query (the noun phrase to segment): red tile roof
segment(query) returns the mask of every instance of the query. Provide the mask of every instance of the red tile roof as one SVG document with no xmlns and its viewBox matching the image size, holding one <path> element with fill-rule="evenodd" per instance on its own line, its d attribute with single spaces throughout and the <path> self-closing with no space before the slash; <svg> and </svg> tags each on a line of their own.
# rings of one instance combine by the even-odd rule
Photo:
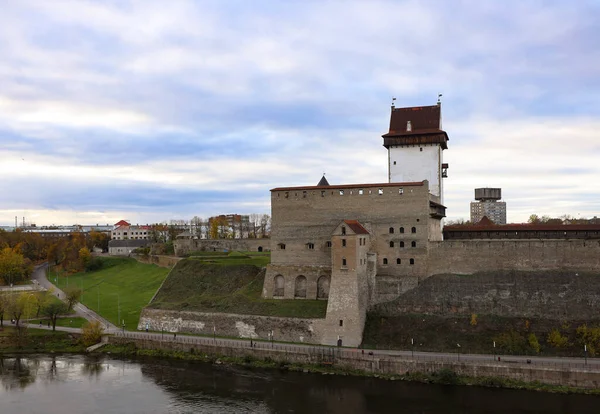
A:
<svg viewBox="0 0 600 414">
<path fill-rule="evenodd" d="M 577 225 L 547 224 L 533 224 L 525 223 L 521 224 L 491 225 L 482 225 L 478 223 L 473 225 L 456 225 L 444 226 L 444 231 L 523 231 L 600 231 L 600 224 L 583 224 Z"/>
<path fill-rule="evenodd" d="M 369 232 L 356 220 L 344 220 L 344 223 L 356 234 L 369 234 Z"/>
<path fill-rule="evenodd" d="M 113 225 L 116 226 L 128 226 L 131 224 L 129 223 L 128 222 L 124 220 L 120 220 L 120 221 Z"/>
</svg>

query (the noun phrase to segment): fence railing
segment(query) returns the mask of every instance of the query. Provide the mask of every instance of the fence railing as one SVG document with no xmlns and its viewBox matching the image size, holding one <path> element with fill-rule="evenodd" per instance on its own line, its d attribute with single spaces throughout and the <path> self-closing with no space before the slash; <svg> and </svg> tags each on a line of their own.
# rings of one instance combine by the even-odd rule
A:
<svg viewBox="0 0 600 414">
<path fill-rule="evenodd" d="M 371 360 L 386 364 L 420 362 L 435 362 L 447 364 L 454 364 L 461 363 L 473 365 L 487 365 L 520 366 L 566 370 L 581 370 L 595 372 L 600 372 L 600 360 L 592 359 L 583 362 L 561 361 L 550 361 L 534 357 L 463 354 L 447 355 L 438 355 L 431 353 L 404 351 L 385 351 L 313 345 L 290 344 L 260 340 L 243 340 L 192 336 L 169 333 L 150 333 L 125 331 L 116 333 L 117 337 L 139 340 L 145 340 L 236 349 L 244 349 L 267 350 L 282 353 L 304 355 L 315 361 L 326 363 L 340 362 L 345 359 L 351 359 L 367 361 Z"/>
</svg>

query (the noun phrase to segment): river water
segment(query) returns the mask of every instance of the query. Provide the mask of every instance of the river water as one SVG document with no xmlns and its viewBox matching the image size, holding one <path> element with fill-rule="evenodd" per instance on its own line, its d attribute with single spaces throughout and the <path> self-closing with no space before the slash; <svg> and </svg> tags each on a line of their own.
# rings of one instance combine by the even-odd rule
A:
<svg viewBox="0 0 600 414">
<path fill-rule="evenodd" d="M 29 355 L 25 357 L 0 356 L 0 414 L 42 413 L 47 414 L 103 413 L 312 413 L 440 413 L 600 413 L 600 397 L 580 395 L 561 395 L 535 392 L 469 387 L 444 386 L 354 377 L 313 374 L 272 370 L 255 369 L 167 360 L 137 360 L 117 359 L 108 357 Z"/>
</svg>

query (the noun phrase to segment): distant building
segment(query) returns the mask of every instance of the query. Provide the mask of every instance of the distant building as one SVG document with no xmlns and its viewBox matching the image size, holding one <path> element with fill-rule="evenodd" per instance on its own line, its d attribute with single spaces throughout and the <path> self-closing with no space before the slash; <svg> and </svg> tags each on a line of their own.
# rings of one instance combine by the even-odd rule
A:
<svg viewBox="0 0 600 414">
<path fill-rule="evenodd" d="M 478 201 L 470 203 L 470 221 L 473 223 L 479 223 L 485 216 L 495 224 L 503 225 L 507 223 L 506 214 L 506 203 L 499 201 L 501 198 L 501 188 L 475 188 L 475 199 Z"/>
<path fill-rule="evenodd" d="M 148 240 L 135 240 L 127 239 L 125 240 L 110 240 L 108 245 L 109 247 L 109 255 L 114 256 L 129 256 L 135 249 L 145 247 L 151 242 Z"/>
<path fill-rule="evenodd" d="M 129 223 L 123 220 L 122 220 L 114 225 L 114 228 L 111 232 L 111 240 L 145 240 L 149 239 L 150 226 L 133 226 Z"/>
</svg>

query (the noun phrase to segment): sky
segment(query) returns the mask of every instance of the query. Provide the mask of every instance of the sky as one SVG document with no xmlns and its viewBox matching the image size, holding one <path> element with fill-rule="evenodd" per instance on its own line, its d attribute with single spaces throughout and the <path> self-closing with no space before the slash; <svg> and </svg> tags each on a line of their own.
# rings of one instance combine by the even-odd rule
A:
<svg viewBox="0 0 600 414">
<path fill-rule="evenodd" d="M 444 191 L 448 220 L 467 219 L 475 187 L 501 187 L 509 222 L 525 222 L 530 214 L 584 217 L 600 216 L 600 1 L 466 1 L 323 1 L 304 0 L 276 1 L 134 1 L 0 0 L 0 225 L 14 225 L 15 218 L 39 225 L 64 224 L 112 224 L 122 219 L 141 224 L 225 214 L 270 213 L 270 188 L 285 186 L 316 185 L 324 172 L 330 184 L 387 182 L 387 153 L 381 135 L 388 131 L 392 96 L 397 107 L 433 105 L 442 92 L 443 127 L 450 139 L 443 161 L 450 163 Z"/>
</svg>

